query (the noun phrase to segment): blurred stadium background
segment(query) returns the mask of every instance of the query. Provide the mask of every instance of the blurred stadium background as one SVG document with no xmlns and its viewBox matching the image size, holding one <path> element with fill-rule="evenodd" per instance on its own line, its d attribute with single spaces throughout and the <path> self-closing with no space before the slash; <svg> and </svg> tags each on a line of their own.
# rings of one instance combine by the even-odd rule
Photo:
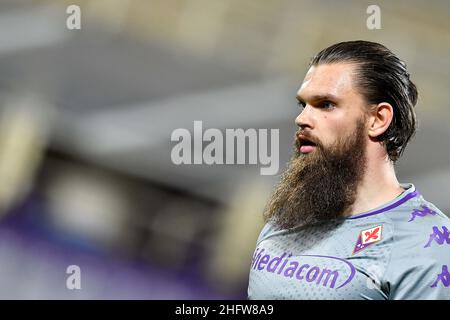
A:
<svg viewBox="0 0 450 320">
<path fill-rule="evenodd" d="M 418 134 L 397 166 L 401 182 L 413 182 L 425 197 L 448 214 L 450 210 L 450 111 L 449 107 L 450 69 L 450 3 L 446 1 L 344 1 L 288 0 L 281 1 L 233 0 L 124 0 L 60 1 L 0 0 L 0 299 L 202 299 L 245 298 L 249 265 L 256 238 L 262 225 L 261 213 L 271 189 L 280 176 L 261 176 L 258 165 L 174 165 L 170 159 L 172 130 L 179 128 L 193 129 L 193 120 L 202 120 L 204 128 L 276 128 L 280 130 L 280 173 L 290 157 L 297 112 L 295 93 L 305 73 L 309 59 L 319 50 L 335 42 L 354 39 L 378 41 L 386 45 L 406 61 L 421 94 L 417 110 L 420 121 Z M 81 6 L 82 30 L 68 30 L 66 7 L 72 3 Z M 381 7 L 382 30 L 368 30 L 366 9 L 372 3 Z M 81 290 L 68 290 L 66 267 L 77 264 L 81 269 Z"/>
</svg>

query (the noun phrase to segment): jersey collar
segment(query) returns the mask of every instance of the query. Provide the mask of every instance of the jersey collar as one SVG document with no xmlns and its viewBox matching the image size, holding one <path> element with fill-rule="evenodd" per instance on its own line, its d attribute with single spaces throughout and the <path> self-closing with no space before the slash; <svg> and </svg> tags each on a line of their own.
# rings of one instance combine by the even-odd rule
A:
<svg viewBox="0 0 450 320">
<path fill-rule="evenodd" d="M 351 216 L 347 219 L 357 219 L 366 217 L 379 214 L 393 209 L 401 205 L 409 200 L 421 195 L 416 189 L 414 185 L 410 183 L 406 184 L 399 184 L 406 190 L 397 197 L 391 201 L 381 206 L 370 211 Z"/>
</svg>

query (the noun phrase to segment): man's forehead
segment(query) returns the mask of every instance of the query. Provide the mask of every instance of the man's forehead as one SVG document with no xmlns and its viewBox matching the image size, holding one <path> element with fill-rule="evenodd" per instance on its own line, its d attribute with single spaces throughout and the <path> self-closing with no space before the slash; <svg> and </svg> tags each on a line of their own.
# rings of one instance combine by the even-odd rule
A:
<svg viewBox="0 0 450 320">
<path fill-rule="evenodd" d="M 354 70 L 354 66 L 350 64 L 338 63 L 333 64 L 327 64 L 316 66 L 312 66 L 308 71 L 300 88 L 297 93 L 299 97 L 307 98 L 307 96 L 313 96 L 329 94 L 329 95 L 340 96 L 353 92 L 353 86 L 352 79 Z"/>
</svg>

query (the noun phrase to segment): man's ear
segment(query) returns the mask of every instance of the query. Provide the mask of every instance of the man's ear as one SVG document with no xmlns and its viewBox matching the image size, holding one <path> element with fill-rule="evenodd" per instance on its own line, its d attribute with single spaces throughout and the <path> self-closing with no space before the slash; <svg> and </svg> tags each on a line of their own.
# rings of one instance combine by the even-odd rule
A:
<svg viewBox="0 0 450 320">
<path fill-rule="evenodd" d="M 369 122 L 368 133 L 371 138 L 375 138 L 386 132 L 389 126 L 393 120 L 394 112 L 393 107 L 388 102 L 383 102 L 376 105 L 372 106 L 371 110 L 369 114 Z"/>
</svg>

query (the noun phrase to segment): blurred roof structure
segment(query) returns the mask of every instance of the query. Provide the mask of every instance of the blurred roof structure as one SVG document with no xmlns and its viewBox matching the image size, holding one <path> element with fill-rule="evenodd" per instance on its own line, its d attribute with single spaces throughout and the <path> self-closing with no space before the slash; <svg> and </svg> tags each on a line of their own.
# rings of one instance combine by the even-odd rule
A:
<svg viewBox="0 0 450 320">
<path fill-rule="evenodd" d="M 280 172 L 289 158 L 296 114 L 295 93 L 305 72 L 309 58 L 320 49 L 334 42 L 359 38 L 382 42 L 407 61 L 421 96 L 418 108 L 420 123 L 419 132 L 397 167 L 401 180 L 415 183 L 425 196 L 444 210 L 450 209 L 447 183 L 450 179 L 450 112 L 447 105 L 450 82 L 450 36 L 449 3 L 445 1 L 420 2 L 416 1 L 381 2 L 383 30 L 369 31 L 365 25 L 367 3 L 348 0 L 338 3 L 321 1 L 220 1 L 95 1 L 2 1 L 0 7 L 0 58 L 0 89 L 3 93 L 20 95 L 30 92 L 40 97 L 54 109 L 50 142 L 51 148 L 127 173 L 200 194 L 213 199 L 226 200 L 233 187 L 244 179 L 255 179 L 271 185 L 278 177 L 260 177 L 258 166 L 176 166 L 170 161 L 171 143 L 170 135 L 177 127 L 192 130 L 194 120 L 202 120 L 205 128 L 280 128 Z M 65 25 L 65 6 L 77 2 L 83 9 L 82 30 L 66 30 Z"/>
</svg>

